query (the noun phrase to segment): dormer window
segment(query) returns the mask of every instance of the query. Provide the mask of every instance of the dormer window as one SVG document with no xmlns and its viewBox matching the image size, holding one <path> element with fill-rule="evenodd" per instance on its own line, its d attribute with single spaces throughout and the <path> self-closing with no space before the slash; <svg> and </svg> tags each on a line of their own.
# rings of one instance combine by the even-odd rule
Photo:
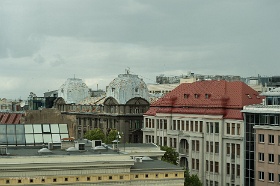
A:
<svg viewBox="0 0 280 186">
<path fill-rule="evenodd" d="M 138 92 L 138 88 L 135 88 L 135 92 Z"/>
<path fill-rule="evenodd" d="M 209 99 L 210 98 L 210 94 L 205 94 L 205 99 Z"/>
<path fill-rule="evenodd" d="M 189 96 L 189 94 L 184 94 L 184 98 L 187 99 Z"/>
<path fill-rule="evenodd" d="M 194 97 L 197 98 L 199 97 L 199 94 L 194 94 Z"/>
<path fill-rule="evenodd" d="M 247 96 L 250 100 L 251 99 L 253 98 L 249 95 L 251 94 L 247 94 Z"/>
<path fill-rule="evenodd" d="M 112 88 L 112 92 L 116 91 L 115 90 L 115 88 Z"/>
</svg>

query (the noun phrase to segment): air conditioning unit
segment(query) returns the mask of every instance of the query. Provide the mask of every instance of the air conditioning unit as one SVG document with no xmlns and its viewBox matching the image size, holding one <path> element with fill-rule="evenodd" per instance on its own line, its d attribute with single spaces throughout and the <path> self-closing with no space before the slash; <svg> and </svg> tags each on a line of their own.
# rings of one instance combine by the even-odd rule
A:
<svg viewBox="0 0 280 186">
<path fill-rule="evenodd" d="M 95 148 L 97 146 L 102 146 L 102 140 L 92 140 L 92 148 Z"/>
<path fill-rule="evenodd" d="M 51 150 L 53 149 L 53 143 L 52 142 L 48 142 L 48 149 Z"/>
</svg>

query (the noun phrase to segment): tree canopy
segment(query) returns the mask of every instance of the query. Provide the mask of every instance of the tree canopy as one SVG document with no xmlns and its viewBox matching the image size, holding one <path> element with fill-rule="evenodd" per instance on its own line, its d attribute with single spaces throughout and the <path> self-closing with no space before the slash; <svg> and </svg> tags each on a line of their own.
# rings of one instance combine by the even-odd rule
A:
<svg viewBox="0 0 280 186">
<path fill-rule="evenodd" d="M 201 181 L 199 179 L 198 175 L 194 174 L 190 175 L 189 171 L 187 169 L 184 174 L 185 174 L 185 179 L 184 186 L 201 186 L 203 185 Z"/>
<path fill-rule="evenodd" d="M 87 139 L 90 140 L 100 140 L 104 141 L 105 137 L 105 135 L 103 131 L 101 129 L 97 128 L 86 132 L 87 133 L 83 136 Z"/>
<path fill-rule="evenodd" d="M 109 143 L 113 143 L 111 142 L 116 139 L 118 134 L 118 131 L 114 129 L 113 129 L 109 131 L 106 138 L 106 143 L 111 144 Z M 118 140 L 120 140 L 119 138 Z"/>
<path fill-rule="evenodd" d="M 172 164 L 177 165 L 178 163 L 178 159 L 179 155 L 178 152 L 176 152 L 173 148 L 166 146 L 161 146 L 161 150 L 165 151 L 164 157 L 163 155 L 161 159 L 163 161 L 164 161 L 168 162 Z"/>
</svg>

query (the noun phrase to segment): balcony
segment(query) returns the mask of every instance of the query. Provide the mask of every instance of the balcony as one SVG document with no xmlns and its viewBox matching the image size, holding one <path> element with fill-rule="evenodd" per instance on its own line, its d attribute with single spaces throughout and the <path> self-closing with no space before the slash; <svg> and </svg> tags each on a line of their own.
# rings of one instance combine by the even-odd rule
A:
<svg viewBox="0 0 280 186">
<path fill-rule="evenodd" d="M 179 152 L 180 154 L 184 154 L 188 156 L 189 154 L 189 149 L 181 148 L 179 148 Z"/>
</svg>

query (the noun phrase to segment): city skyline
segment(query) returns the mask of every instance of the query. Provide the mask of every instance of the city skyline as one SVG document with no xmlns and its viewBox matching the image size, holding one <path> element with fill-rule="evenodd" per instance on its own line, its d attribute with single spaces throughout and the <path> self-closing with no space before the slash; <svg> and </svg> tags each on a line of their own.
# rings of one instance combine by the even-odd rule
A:
<svg viewBox="0 0 280 186">
<path fill-rule="evenodd" d="M 262 75 L 267 76 L 278 75 L 280 54 L 278 50 L 280 44 L 278 35 L 280 26 L 274 23 L 279 19 L 280 5 L 279 1 L 217 1 L 213 2 L 181 1 L 172 2 L 168 1 L 68 1 L 63 0 L 55 1 L 41 1 L 27 0 L 23 2 L 0 0 L 0 23 L 2 28 L 0 32 L 0 80 L 0 98 L 25 99 L 31 91 L 41 97 L 45 91 L 58 89 L 68 78 L 75 77 L 82 79 L 90 88 L 95 89 L 98 83 L 100 89 L 104 89 L 119 74 L 124 73 L 126 68 L 130 68 L 131 73 L 139 75 L 147 83 L 155 82 L 155 77 L 161 74 L 169 76 L 175 76 L 185 74 L 190 71 L 196 74 L 223 75 L 235 75 L 243 77 Z"/>
</svg>

